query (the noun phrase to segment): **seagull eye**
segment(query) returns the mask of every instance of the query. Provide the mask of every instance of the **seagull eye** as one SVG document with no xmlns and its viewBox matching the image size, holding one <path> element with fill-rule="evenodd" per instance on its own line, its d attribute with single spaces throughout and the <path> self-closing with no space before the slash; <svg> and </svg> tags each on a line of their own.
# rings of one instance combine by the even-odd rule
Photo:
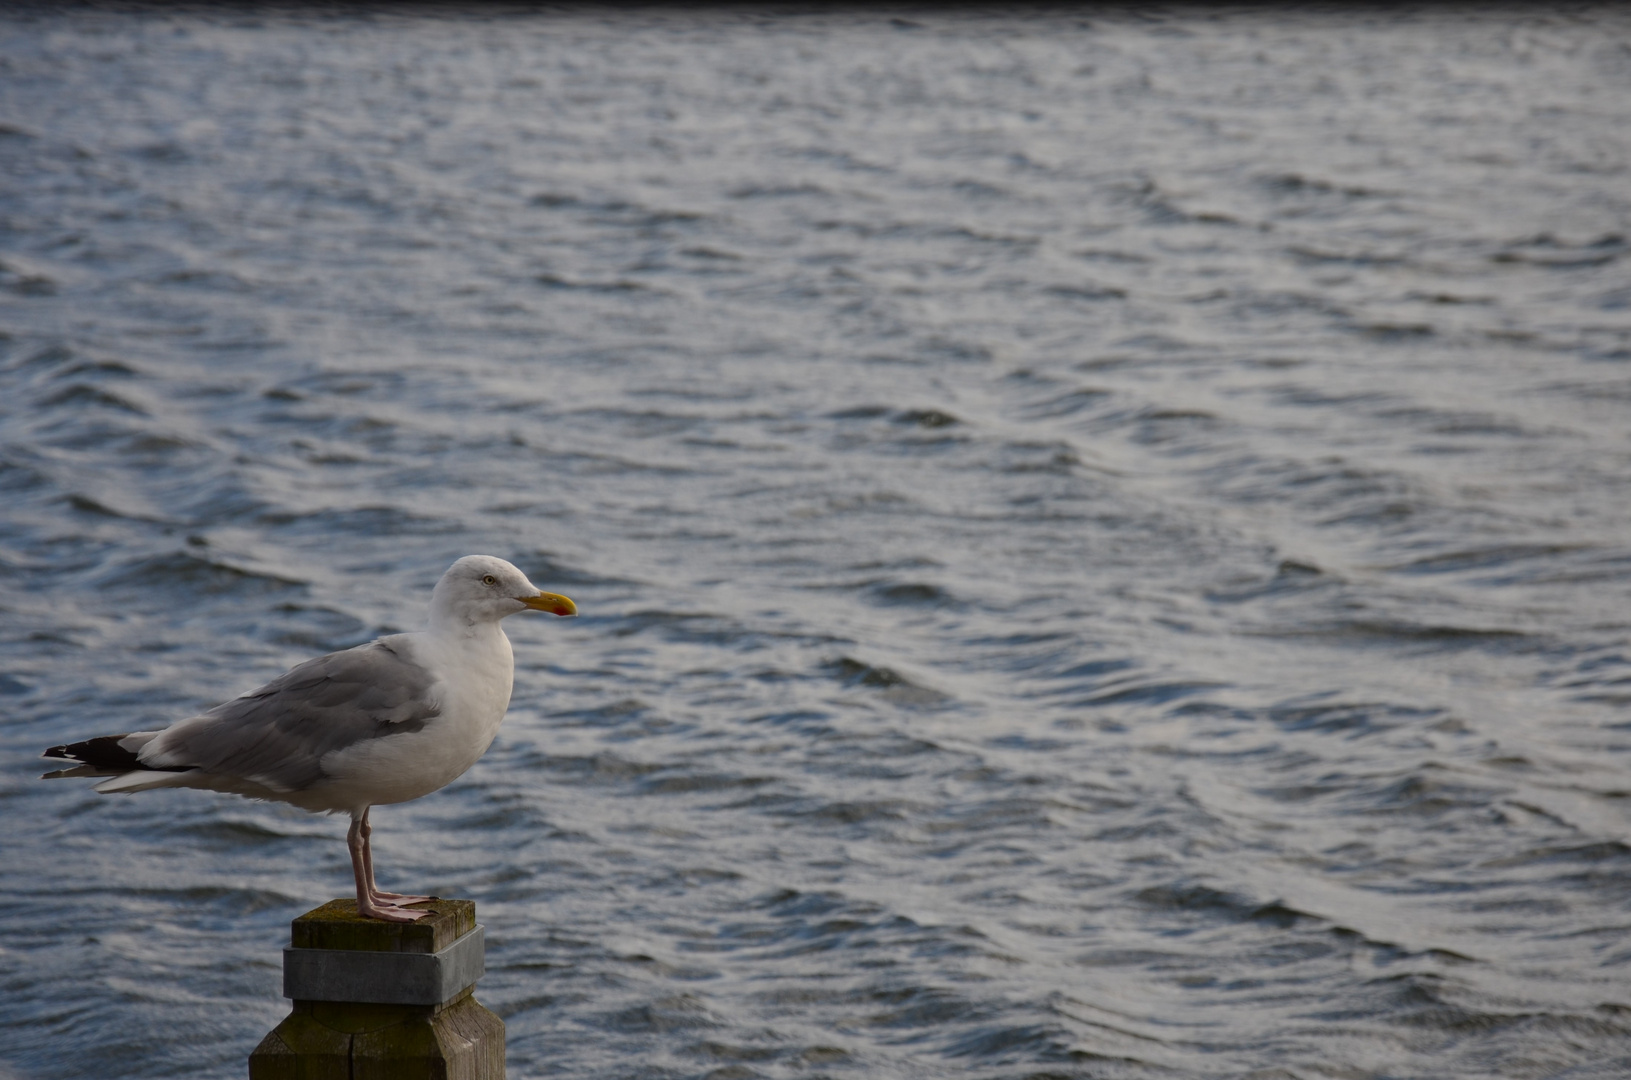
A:
<svg viewBox="0 0 1631 1080">
<path fill-rule="evenodd" d="M 483 576 L 482 581 L 483 585 L 490 587 L 494 586 L 498 583 L 498 579 L 493 575 L 489 574 Z"/>
</svg>

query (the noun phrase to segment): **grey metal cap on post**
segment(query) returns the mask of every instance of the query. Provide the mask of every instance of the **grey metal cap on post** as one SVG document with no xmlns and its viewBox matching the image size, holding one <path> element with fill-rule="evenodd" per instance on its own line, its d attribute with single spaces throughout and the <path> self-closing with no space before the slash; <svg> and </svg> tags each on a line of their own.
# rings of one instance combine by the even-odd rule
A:
<svg viewBox="0 0 1631 1080">
<path fill-rule="evenodd" d="M 455 998 L 484 974 L 484 927 L 479 924 L 444 949 L 433 954 L 304 948 L 285 948 L 283 996 L 296 1000 L 409 1005 L 440 1005 Z"/>
</svg>

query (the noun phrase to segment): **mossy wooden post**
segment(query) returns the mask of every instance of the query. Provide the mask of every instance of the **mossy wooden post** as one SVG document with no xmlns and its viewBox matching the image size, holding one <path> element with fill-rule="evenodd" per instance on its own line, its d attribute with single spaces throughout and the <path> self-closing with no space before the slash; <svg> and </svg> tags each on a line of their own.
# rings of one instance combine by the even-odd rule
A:
<svg viewBox="0 0 1631 1080">
<path fill-rule="evenodd" d="M 250 1080 L 501 1080 L 505 1075 L 504 1022 L 473 998 L 474 983 L 483 971 L 483 929 L 475 923 L 475 903 L 467 900 L 437 900 L 415 906 L 435 914 L 409 924 L 359 918 L 354 900 L 334 900 L 295 919 L 284 965 L 284 994 L 294 1000 L 291 1014 L 261 1042 L 249 1059 Z"/>
</svg>

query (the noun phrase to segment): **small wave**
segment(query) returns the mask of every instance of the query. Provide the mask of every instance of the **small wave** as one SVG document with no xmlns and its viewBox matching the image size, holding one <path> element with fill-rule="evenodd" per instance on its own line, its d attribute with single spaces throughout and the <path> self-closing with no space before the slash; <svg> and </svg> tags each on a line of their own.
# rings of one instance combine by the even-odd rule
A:
<svg viewBox="0 0 1631 1080">
<path fill-rule="evenodd" d="M 1480 785 L 1456 778 L 1441 767 L 1427 766 L 1366 790 L 1353 792 L 1350 798 L 1366 805 L 1372 813 L 1401 814 L 1414 818 L 1436 819 L 1458 811 L 1480 812 L 1491 803 L 1499 789 L 1489 785 Z"/>
<path fill-rule="evenodd" d="M 263 888 L 213 886 L 148 887 L 127 885 L 121 890 L 133 896 L 165 901 L 168 905 L 195 912 L 208 909 L 216 912 L 217 916 L 238 917 L 263 911 L 286 911 L 300 899 L 285 893 Z"/>
<path fill-rule="evenodd" d="M 730 619 L 710 613 L 682 612 L 657 609 L 647 609 L 625 613 L 611 632 L 613 637 L 624 638 L 651 631 L 658 632 L 665 640 L 719 646 L 730 646 L 759 637 L 758 632 Z"/>
<path fill-rule="evenodd" d="M 1098 387 L 1080 387 L 1027 406 L 1024 413 L 1027 417 L 1035 419 L 1046 419 L 1070 416 L 1101 405 L 1114 394 L 1110 390 Z"/>
<path fill-rule="evenodd" d="M 1607 863 L 1625 864 L 1631 869 L 1631 845 L 1618 840 L 1607 840 L 1582 843 L 1546 846 L 1488 862 L 1483 865 L 1494 867 L 1554 866 L 1576 864 L 1599 865 Z"/>
<path fill-rule="evenodd" d="M 97 379 L 102 378 L 125 379 L 138 377 L 141 373 L 134 367 L 122 361 L 84 359 L 75 363 L 71 363 L 54 373 L 52 377 L 57 379 L 76 378 Z"/>
<path fill-rule="evenodd" d="M 666 775 L 651 775 L 640 781 L 639 788 L 643 793 L 659 795 L 751 791 L 775 782 L 772 778 L 760 776 L 746 776 L 718 773 L 670 773 Z"/>
<path fill-rule="evenodd" d="M 878 603 L 885 606 L 909 606 L 951 608 L 964 606 L 960 600 L 940 586 L 922 582 L 886 580 L 868 583 L 865 587 L 867 593 Z"/>
<path fill-rule="evenodd" d="M 1080 662 L 1050 676 L 1057 679 L 1086 680 L 1090 683 L 1097 683 L 1100 676 L 1108 675 L 1138 667 L 1138 661 L 1130 658 L 1115 658 L 1109 659 Z"/>
<path fill-rule="evenodd" d="M 1025 1074 L 1024 1080 L 1061 1080 L 1066 1076 L 1135 1076 L 1152 1072 L 1149 1064 L 1136 1057 L 1103 1053 L 1080 1048 L 1077 1037 L 1067 1030 L 1053 1023 L 1032 1023 L 1019 1025 L 995 1025 L 979 1027 L 948 1042 L 945 1051 L 951 1057 L 974 1058 L 994 1063 L 1057 1063 L 1071 1069 L 1068 1073 L 1037 1071 Z M 1091 1073 L 1078 1072 L 1085 1067 L 1091 1067 Z"/>
<path fill-rule="evenodd" d="M 1199 680 L 1153 680 L 1131 679 L 1105 688 L 1082 698 L 1075 699 L 1067 703 L 1073 707 L 1100 708 L 1116 705 L 1136 704 L 1141 705 L 1162 705 L 1188 697 L 1227 687 L 1227 683 Z"/>
<path fill-rule="evenodd" d="M 14 256 L 10 263 L 0 261 L 0 288 L 21 297 L 36 297 L 43 298 L 56 296 L 59 284 L 55 278 L 39 270 L 26 269 L 18 265 Z"/>
<path fill-rule="evenodd" d="M 1310 623 L 1282 630 L 1243 630 L 1242 633 L 1264 636 L 1302 636 L 1332 640 L 1346 639 L 1356 644 L 1380 644 L 1418 645 L 1443 648 L 1492 648 L 1509 649 L 1540 648 L 1544 642 L 1522 631 L 1497 627 L 1486 628 L 1414 622 L 1408 620 L 1364 617 L 1332 623 Z"/>
<path fill-rule="evenodd" d="M 726 193 L 729 198 L 746 200 L 751 199 L 782 198 L 805 196 L 830 197 L 832 193 L 818 185 L 809 183 L 773 184 L 748 184 L 729 189 Z"/>
<path fill-rule="evenodd" d="M 945 694 L 917 683 L 888 667 L 868 664 L 847 656 L 842 656 L 824 665 L 826 672 L 846 687 L 883 690 L 891 700 L 904 704 L 929 705 L 949 700 Z"/>
<path fill-rule="evenodd" d="M 276 605 L 274 611 L 279 617 L 278 624 L 264 636 L 267 641 L 294 649 L 323 653 L 335 651 L 366 643 L 376 635 L 377 630 L 348 613 L 322 606 L 286 602 Z"/>
<path fill-rule="evenodd" d="M 287 535 L 333 536 L 367 536 L 384 537 L 414 535 L 426 536 L 447 534 L 461 528 L 457 523 L 444 518 L 428 516 L 396 506 L 380 505 L 328 509 L 306 512 L 296 512 L 281 508 L 262 508 L 254 515 L 257 523 L 277 529 Z"/>
<path fill-rule="evenodd" d="M 1631 249 L 1623 235 L 1616 233 L 1605 234 L 1593 240 L 1580 243 L 1571 243 L 1545 233 L 1513 242 L 1503 250 L 1489 256 L 1489 262 L 1498 265 L 1525 264 L 1546 269 L 1564 270 L 1599 267 L 1617 261 Z"/>
<path fill-rule="evenodd" d="M 126 398 L 92 385 L 80 383 L 72 385 L 42 398 L 37 404 L 42 408 L 58 408 L 66 406 L 77 408 L 88 406 L 106 408 L 137 416 L 149 416 L 149 411 Z"/>
<path fill-rule="evenodd" d="M 1357 333 L 1377 342 L 1388 343 L 1416 342 L 1436 335 L 1437 330 L 1432 324 L 1424 322 L 1409 322 L 1350 320 L 1345 327 L 1352 332 Z"/>
<path fill-rule="evenodd" d="M 1051 285 L 1042 287 L 1042 292 L 1048 295 L 1073 300 L 1096 301 L 1122 299 L 1128 295 L 1126 290 L 1116 286 L 1093 284 L 1074 284 L 1070 285 Z"/>
<path fill-rule="evenodd" d="M 895 414 L 894 418 L 898 423 L 907 424 L 926 429 L 935 429 L 953 426 L 963 423 L 955 416 L 943 410 L 931 409 L 908 410 Z"/>
<path fill-rule="evenodd" d="M 874 419 L 887 416 L 893 411 L 890 407 L 877 405 L 871 406 L 858 406 L 827 413 L 828 418 L 839 420 L 857 420 Z"/>
<path fill-rule="evenodd" d="M 653 287 L 644 283 L 625 278 L 596 281 L 576 280 L 545 272 L 534 277 L 536 283 L 550 289 L 572 290 L 595 293 L 608 293 L 612 294 L 629 293 L 657 292 Z"/>
<path fill-rule="evenodd" d="M 1269 709 L 1267 715 L 1277 725 L 1287 730 L 1356 735 L 1368 734 L 1408 725 L 1422 724 L 1445 716 L 1442 709 L 1406 706 L 1382 702 L 1347 702 L 1337 701 L 1314 705 L 1289 704 Z"/>
<path fill-rule="evenodd" d="M 184 146 L 174 141 L 156 141 L 135 147 L 129 152 L 147 162 L 169 165 L 188 163 L 192 158 Z"/>
<path fill-rule="evenodd" d="M 1593 550 L 1590 546 L 1577 544 L 1506 544 L 1434 554 L 1386 567 L 1395 572 L 1409 574 L 1445 574 L 1476 570 L 1482 571 L 1538 559 L 1547 560 Z"/>
<path fill-rule="evenodd" d="M 601 1022 L 605 1028 L 626 1034 L 661 1034 L 674 1031 L 705 1030 L 728 1026 L 713 1015 L 701 998 L 688 994 L 679 994 L 664 997 L 603 1016 Z"/>
<path fill-rule="evenodd" d="M 258 596 L 282 592 L 307 590 L 309 583 L 273 574 L 249 570 L 186 551 L 179 551 L 124 563 L 98 576 L 98 584 L 104 587 L 133 589 L 161 593 L 178 591 L 183 594 Z"/>
<path fill-rule="evenodd" d="M 1410 261 L 1405 255 L 1358 250 L 1341 250 L 1317 247 L 1305 244 L 1296 244 L 1286 248 L 1286 252 L 1298 261 L 1307 264 L 1337 264 L 1355 267 L 1371 268 L 1378 267 L 1386 268 L 1407 265 Z"/>
<path fill-rule="evenodd" d="M 865 1020 L 869 1026 L 891 1028 L 940 1028 L 956 1023 L 990 1015 L 990 1008 L 956 992 L 935 987 L 881 987 L 866 993 L 864 1002 L 870 1009 Z"/>
<path fill-rule="evenodd" d="M 1162 189 L 1155 181 L 1146 178 L 1137 181 L 1117 183 L 1110 186 L 1110 190 L 1118 200 L 1141 209 L 1146 224 L 1159 226 L 1187 225 L 1238 226 L 1243 223 L 1233 215 L 1215 211 L 1193 210 L 1183 207 L 1177 196 Z"/>
<path fill-rule="evenodd" d="M 1338 195 L 1353 199 L 1375 197 L 1388 193 L 1365 187 L 1337 182 L 1294 172 L 1263 175 L 1258 178 L 1258 184 L 1264 189 L 1276 195 Z"/>
<path fill-rule="evenodd" d="M 207 842 L 215 850 L 225 850 L 245 846 L 269 845 L 294 840 L 309 842 L 325 839 L 337 841 L 338 837 L 315 836 L 309 832 L 287 832 L 278 830 L 258 821 L 228 818 L 207 820 L 185 819 L 177 822 L 164 831 L 181 834 L 194 839 Z"/>
<path fill-rule="evenodd" d="M 679 413 L 653 409 L 586 409 L 570 414 L 573 419 L 592 423 L 615 425 L 629 437 L 641 439 L 670 436 L 689 431 L 710 423 L 709 417 L 692 413 Z"/>
<path fill-rule="evenodd" d="M 1195 882 L 1172 882 L 1141 889 L 1132 897 L 1137 903 L 1156 910 L 1192 913 L 1224 921 L 1249 921 L 1262 917 L 1272 922 L 1283 922 L 1288 916 L 1293 920 L 1308 917 L 1306 913 L 1293 911 L 1277 902 L 1268 904 L 1242 894 Z"/>
<path fill-rule="evenodd" d="M 1090 248 L 1072 252 L 1075 257 L 1088 261 L 1108 262 L 1118 264 L 1145 265 L 1153 261 L 1150 256 L 1132 252 L 1109 249 Z"/>
<path fill-rule="evenodd" d="M 252 292 L 255 286 L 229 271 L 210 269 L 189 268 L 163 273 L 155 281 L 162 286 L 175 286 L 207 292 L 246 294 Z"/>
<path fill-rule="evenodd" d="M 680 249 L 678 255 L 699 259 L 732 262 L 743 262 L 748 256 L 716 247 L 696 246 Z"/>
<path fill-rule="evenodd" d="M 568 560 L 556 552 L 533 549 L 521 551 L 512 551 L 506 556 L 508 560 L 525 571 L 534 582 L 557 584 L 561 586 L 575 585 L 592 586 L 622 586 L 637 584 L 630 579 L 597 573 L 576 567 Z"/>
<path fill-rule="evenodd" d="M 1063 440 L 1054 442 L 1008 442 L 1001 447 L 993 467 L 1004 473 L 1014 475 L 1033 474 L 1074 475 L 1086 464 L 1073 446 Z"/>
<path fill-rule="evenodd" d="M 447 827 L 470 832 L 493 831 L 513 831 L 519 834 L 538 836 L 550 836 L 559 835 L 549 818 L 542 810 L 532 806 L 518 803 L 509 805 L 486 806 L 469 813 L 457 816 L 447 822 Z"/>
<path fill-rule="evenodd" d="M 159 522 L 164 519 L 133 511 L 116 509 L 99 500 L 83 494 L 74 493 L 60 497 L 57 501 L 66 505 L 77 512 L 93 516 L 119 520 Z"/>
<path fill-rule="evenodd" d="M 1235 604 L 1291 595 L 1305 595 L 1342 587 L 1344 583 L 1341 578 L 1326 572 L 1310 563 L 1287 559 L 1277 564 L 1273 574 L 1265 578 L 1257 578 L 1208 589 L 1205 594 L 1208 600 L 1219 603 Z"/>
<path fill-rule="evenodd" d="M 594 728 L 613 728 L 634 724 L 643 724 L 652 714 L 652 706 L 641 698 L 625 696 L 597 705 L 561 710 L 552 709 L 546 714 L 552 722 L 578 725 Z M 567 761 L 574 761 L 579 759 L 561 759 Z"/>
</svg>

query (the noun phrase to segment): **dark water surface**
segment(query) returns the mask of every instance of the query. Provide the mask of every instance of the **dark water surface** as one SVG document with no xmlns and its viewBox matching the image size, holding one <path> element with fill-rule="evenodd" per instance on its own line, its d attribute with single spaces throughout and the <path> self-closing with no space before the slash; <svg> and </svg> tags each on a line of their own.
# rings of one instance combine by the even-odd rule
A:
<svg viewBox="0 0 1631 1080">
<path fill-rule="evenodd" d="M 39 783 L 37 751 L 60 740 L 161 724 L 246 689 L 309 655 L 418 625 L 435 578 L 459 554 L 493 552 L 580 603 L 580 620 L 512 620 L 519 672 L 511 717 L 489 756 L 442 794 L 375 814 L 383 883 L 475 898 L 490 934 L 483 998 L 507 1020 L 511 1077 L 1114 1078 L 1625 1077 L 1631 1055 L 1631 18 L 1612 7 L 1543 15 L 1461 8 L 1411 14 L 948 15 L 597 12 L 488 16 L 11 9 L 0 32 L 0 1077 L 231 1076 L 284 1012 L 278 964 L 290 917 L 349 888 L 342 822 L 201 792 L 98 798 L 85 783 Z"/>
</svg>

